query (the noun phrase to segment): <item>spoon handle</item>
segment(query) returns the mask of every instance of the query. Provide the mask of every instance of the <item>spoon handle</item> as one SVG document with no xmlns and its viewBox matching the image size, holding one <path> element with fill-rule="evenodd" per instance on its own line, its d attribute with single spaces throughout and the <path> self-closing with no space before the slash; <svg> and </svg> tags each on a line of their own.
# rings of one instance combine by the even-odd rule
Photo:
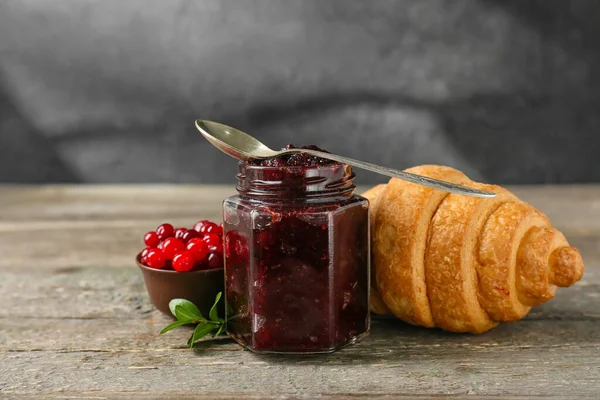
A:
<svg viewBox="0 0 600 400">
<path fill-rule="evenodd" d="M 369 163 L 337 155 L 314 150 L 302 149 L 283 150 L 280 154 L 285 153 L 295 153 L 304 152 L 319 157 L 351 165 L 351 166 L 367 170 L 388 176 L 397 178 L 420 185 L 452 193 L 482 198 L 492 198 L 497 195 L 492 192 L 479 190 L 432 178 L 406 172 Z"/>
</svg>

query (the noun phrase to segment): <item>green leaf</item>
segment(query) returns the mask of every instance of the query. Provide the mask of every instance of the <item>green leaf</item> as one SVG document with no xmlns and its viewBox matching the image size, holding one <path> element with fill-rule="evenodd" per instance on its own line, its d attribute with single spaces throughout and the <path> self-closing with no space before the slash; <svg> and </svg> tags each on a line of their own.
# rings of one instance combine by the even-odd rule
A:
<svg viewBox="0 0 600 400">
<path fill-rule="evenodd" d="M 212 339 L 222 334 L 226 326 L 225 319 L 219 317 L 217 309 L 222 296 L 222 291 L 216 295 L 214 303 L 209 312 L 210 321 L 206 319 L 195 305 L 189 301 L 184 299 L 174 299 L 170 301 L 169 306 L 171 312 L 178 320 L 166 326 L 160 333 L 163 334 L 179 326 L 190 324 L 197 324 L 192 335 L 186 343 L 191 347 L 202 338 L 213 332 Z"/>
<path fill-rule="evenodd" d="M 190 347 L 192 347 L 194 343 L 209 333 L 214 329 L 214 325 L 200 323 L 196 327 L 192 336 L 191 340 Z"/>
<path fill-rule="evenodd" d="M 202 321 L 198 321 L 198 317 L 182 306 L 178 304 L 175 308 L 175 311 L 177 319 L 181 321 L 185 321 L 188 323 L 197 323 Z M 204 320 L 203 316 L 202 319 Z"/>
<path fill-rule="evenodd" d="M 210 308 L 209 316 L 210 320 L 217 322 L 222 320 L 218 317 L 217 308 L 217 306 L 222 295 L 222 292 L 219 292 L 216 296 L 215 301 L 211 309 Z"/>
<path fill-rule="evenodd" d="M 169 302 L 169 307 L 172 314 L 179 319 L 176 312 L 177 306 L 179 306 L 192 316 L 190 319 L 198 318 L 196 319 L 204 319 L 200 311 L 193 303 L 189 301 L 184 299 L 177 298 L 173 299 Z"/>
<path fill-rule="evenodd" d="M 163 334 L 177 327 L 183 325 L 191 323 L 185 320 L 178 320 L 168 325 L 160 331 L 160 334 Z"/>
</svg>

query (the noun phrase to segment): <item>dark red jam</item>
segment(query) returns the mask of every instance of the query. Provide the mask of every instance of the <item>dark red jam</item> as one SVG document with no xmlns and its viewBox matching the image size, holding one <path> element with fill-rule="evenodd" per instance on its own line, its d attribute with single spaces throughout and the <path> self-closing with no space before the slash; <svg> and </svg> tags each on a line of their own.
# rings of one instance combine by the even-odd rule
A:
<svg viewBox="0 0 600 400">
<path fill-rule="evenodd" d="M 349 166 L 333 162 L 321 163 L 319 158 L 304 158 L 307 165 L 297 166 L 291 158 L 280 160 L 284 165 L 256 165 L 246 162 L 239 165 L 237 195 L 224 200 L 226 303 L 229 334 L 249 349 L 262 352 L 316 353 L 334 351 L 363 337 L 369 332 L 369 253 L 368 200 L 354 195 L 353 174 Z"/>
<path fill-rule="evenodd" d="M 272 167 L 289 167 L 294 166 L 307 167 L 311 167 L 335 164 L 337 162 L 331 160 L 313 156 L 306 153 L 295 153 L 283 155 L 278 157 L 259 160 L 259 159 L 250 161 L 249 165 Z M 315 150 L 328 153 L 326 151 L 314 145 L 312 145 L 297 147 L 291 144 L 289 144 L 281 150 L 295 149 L 297 148 Z"/>
</svg>

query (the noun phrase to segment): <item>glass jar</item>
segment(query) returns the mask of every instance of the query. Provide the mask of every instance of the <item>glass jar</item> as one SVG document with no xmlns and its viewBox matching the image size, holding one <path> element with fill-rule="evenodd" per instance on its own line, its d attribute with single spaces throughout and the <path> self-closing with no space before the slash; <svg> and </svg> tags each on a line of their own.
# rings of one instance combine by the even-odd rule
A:
<svg viewBox="0 0 600 400">
<path fill-rule="evenodd" d="M 350 166 L 337 163 L 317 166 L 267 167 L 240 162 L 237 188 L 238 194 L 223 201 L 224 219 L 227 331 L 238 343 L 255 352 L 286 353 L 328 353 L 353 343 L 367 335 L 370 328 L 369 304 L 369 278 L 370 246 L 368 212 L 368 200 L 354 194 L 354 174 Z"/>
</svg>

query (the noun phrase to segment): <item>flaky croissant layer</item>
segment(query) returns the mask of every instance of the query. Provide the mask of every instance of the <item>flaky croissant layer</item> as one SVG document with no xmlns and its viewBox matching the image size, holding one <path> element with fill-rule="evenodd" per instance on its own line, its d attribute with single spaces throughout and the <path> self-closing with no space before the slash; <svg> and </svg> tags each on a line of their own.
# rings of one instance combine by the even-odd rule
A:
<svg viewBox="0 0 600 400">
<path fill-rule="evenodd" d="M 497 193 L 494 199 L 482 199 L 446 193 L 393 178 L 385 185 L 379 185 L 362 194 L 372 202 L 370 208 L 372 243 L 372 272 L 371 309 L 378 314 L 393 314 L 405 322 L 426 327 L 439 327 L 448 331 L 482 333 L 502 322 L 519 320 L 527 314 L 532 306 L 541 304 L 553 298 L 557 287 L 570 287 L 583 276 L 583 262 L 577 249 L 570 246 L 564 236 L 552 227 L 547 217 L 500 186 L 483 184 L 472 181 L 460 171 L 445 166 L 425 165 L 411 168 L 406 171 Z"/>
</svg>

